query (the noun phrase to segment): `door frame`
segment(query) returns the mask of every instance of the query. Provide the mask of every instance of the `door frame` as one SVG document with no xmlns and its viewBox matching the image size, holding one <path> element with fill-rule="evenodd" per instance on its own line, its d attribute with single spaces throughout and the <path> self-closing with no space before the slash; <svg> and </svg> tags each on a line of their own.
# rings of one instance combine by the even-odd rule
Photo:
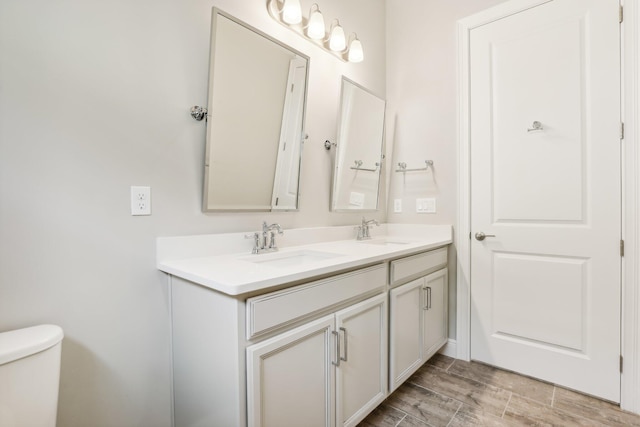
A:
<svg viewBox="0 0 640 427">
<path fill-rule="evenodd" d="M 621 409 L 640 414 L 640 290 L 638 284 L 640 276 L 640 152 L 637 147 L 640 137 L 638 132 L 640 108 L 640 0 L 620 0 L 624 7 L 624 20 L 621 28 L 622 118 L 624 125 L 624 139 L 621 143 L 622 193 L 622 234 L 625 244 L 624 256 L 621 260 L 622 294 L 621 309 L 621 354 L 624 360 L 624 367 L 621 377 Z M 470 132 L 469 42 L 471 30 L 494 21 L 555 0 L 511 0 L 457 21 L 457 35 L 458 135 L 457 139 L 458 203 L 455 240 L 457 254 L 456 349 L 457 358 L 470 361 L 471 299 L 470 275 L 471 255 L 471 239 Z"/>
</svg>

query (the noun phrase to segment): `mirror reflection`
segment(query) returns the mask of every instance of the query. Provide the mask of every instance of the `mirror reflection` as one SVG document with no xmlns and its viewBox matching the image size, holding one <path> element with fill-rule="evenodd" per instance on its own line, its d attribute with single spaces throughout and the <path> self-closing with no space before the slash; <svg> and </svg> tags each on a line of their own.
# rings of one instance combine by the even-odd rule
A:
<svg viewBox="0 0 640 427">
<path fill-rule="evenodd" d="M 343 77 L 342 83 L 341 104 L 338 122 L 337 150 L 335 164 L 332 198 L 332 211 L 372 211 L 378 209 L 379 192 L 382 162 L 384 127 L 385 101 L 349 79 Z"/>
<path fill-rule="evenodd" d="M 207 147 L 205 156 L 204 211 L 253 211 L 296 210 L 298 206 L 298 186 L 303 134 L 308 66 L 308 57 L 272 39 L 263 33 L 214 7 L 212 19 L 207 134 Z"/>
</svg>

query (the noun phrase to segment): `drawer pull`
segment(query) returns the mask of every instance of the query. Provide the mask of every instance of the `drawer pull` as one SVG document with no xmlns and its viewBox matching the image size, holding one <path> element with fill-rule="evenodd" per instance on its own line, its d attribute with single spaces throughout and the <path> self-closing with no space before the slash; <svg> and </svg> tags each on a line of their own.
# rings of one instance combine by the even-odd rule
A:
<svg viewBox="0 0 640 427">
<path fill-rule="evenodd" d="M 344 358 L 340 357 L 340 360 L 347 362 L 348 360 L 348 353 L 347 355 L 348 349 L 348 343 L 347 332 L 346 328 L 342 327 L 338 328 L 342 331 L 343 331 L 344 343 Z"/>
<path fill-rule="evenodd" d="M 427 299 L 425 307 L 423 307 L 424 310 L 428 310 L 432 308 L 432 300 L 431 295 L 432 297 L 431 288 L 432 287 L 424 287 L 423 290 L 426 290 L 426 299 Z"/>
<path fill-rule="evenodd" d="M 332 331 L 332 333 L 336 338 L 336 362 L 332 361 L 332 364 L 337 367 L 339 367 L 342 359 L 341 360 L 340 353 L 340 342 L 339 333 L 335 331 Z"/>
</svg>

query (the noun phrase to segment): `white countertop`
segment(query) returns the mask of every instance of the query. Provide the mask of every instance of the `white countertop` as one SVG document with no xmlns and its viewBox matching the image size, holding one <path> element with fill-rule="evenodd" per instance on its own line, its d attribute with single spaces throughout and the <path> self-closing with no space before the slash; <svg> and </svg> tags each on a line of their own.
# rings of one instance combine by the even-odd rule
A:
<svg viewBox="0 0 640 427">
<path fill-rule="evenodd" d="M 404 256 L 452 243 L 452 227 L 447 225 L 437 226 L 398 224 L 384 224 L 371 230 L 372 242 L 358 241 L 348 235 L 353 234 L 353 227 L 328 227 L 288 230 L 278 241 L 279 251 L 254 254 L 250 253 L 251 243 L 244 239 L 245 233 L 235 233 L 214 235 L 158 238 L 158 269 L 167 273 L 233 296 L 244 294 L 339 271 Z M 310 261 L 299 264 L 278 261 L 294 256 L 307 257 Z M 381 244 L 372 244 L 383 239 L 399 243 Z M 327 241 L 327 237 L 341 239 Z"/>
</svg>

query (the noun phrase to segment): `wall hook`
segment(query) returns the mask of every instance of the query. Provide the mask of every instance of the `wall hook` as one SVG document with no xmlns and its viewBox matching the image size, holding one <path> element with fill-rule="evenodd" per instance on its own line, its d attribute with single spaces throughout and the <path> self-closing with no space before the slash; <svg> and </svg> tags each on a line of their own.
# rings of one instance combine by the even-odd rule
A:
<svg viewBox="0 0 640 427">
<path fill-rule="evenodd" d="M 542 126 L 541 122 L 537 121 L 534 121 L 532 125 L 533 127 L 527 129 L 527 132 L 539 131 L 544 130 L 543 126 Z"/>
<path fill-rule="evenodd" d="M 198 106 L 193 106 L 190 111 L 191 116 L 196 120 L 199 121 L 203 120 L 206 117 L 208 117 L 208 112 L 207 108 Z"/>
</svg>

